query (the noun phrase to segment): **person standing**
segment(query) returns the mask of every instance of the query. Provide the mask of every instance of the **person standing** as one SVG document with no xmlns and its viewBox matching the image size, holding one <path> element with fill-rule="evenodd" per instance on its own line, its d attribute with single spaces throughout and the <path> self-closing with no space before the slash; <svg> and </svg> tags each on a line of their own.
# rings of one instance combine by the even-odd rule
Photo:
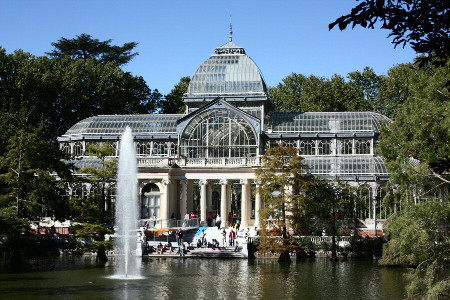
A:
<svg viewBox="0 0 450 300">
<path fill-rule="evenodd" d="M 226 231 L 227 230 L 223 229 L 222 234 L 222 242 L 223 248 L 226 248 Z"/>
<path fill-rule="evenodd" d="M 221 223 L 221 219 L 220 214 L 217 214 L 216 221 L 217 228 L 220 229 Z"/>
<path fill-rule="evenodd" d="M 190 217 L 188 213 L 186 212 L 185 216 L 184 217 L 184 227 L 188 227 L 188 225 Z"/>
<path fill-rule="evenodd" d="M 156 223 L 157 219 L 155 214 L 153 214 L 153 227 L 155 228 L 156 227 Z"/>
<path fill-rule="evenodd" d="M 208 217 L 208 226 L 211 227 L 213 218 L 213 213 L 211 212 L 209 212 Z"/>
<path fill-rule="evenodd" d="M 232 225 L 233 217 L 231 212 L 229 212 L 228 217 L 228 226 L 231 226 Z"/>
</svg>

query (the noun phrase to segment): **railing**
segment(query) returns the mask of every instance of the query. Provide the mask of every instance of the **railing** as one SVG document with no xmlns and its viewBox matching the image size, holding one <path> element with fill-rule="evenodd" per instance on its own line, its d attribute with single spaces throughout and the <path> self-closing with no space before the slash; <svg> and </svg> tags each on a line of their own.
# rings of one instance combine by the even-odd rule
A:
<svg viewBox="0 0 450 300">
<path fill-rule="evenodd" d="M 155 220 L 151 219 L 140 219 L 139 222 L 139 226 L 141 227 L 145 227 L 147 223 L 147 228 L 150 229 L 158 229 L 179 228 L 194 228 L 199 227 L 199 221 L 198 217 L 193 219 L 186 220 L 166 219 L 159 219 Z"/>
<path fill-rule="evenodd" d="M 237 158 L 164 158 L 142 157 L 138 157 L 138 167 L 170 167 L 176 165 L 180 167 L 203 167 L 207 166 L 216 167 L 237 167 L 241 166 L 252 167 L 261 166 L 261 157 Z"/>
</svg>

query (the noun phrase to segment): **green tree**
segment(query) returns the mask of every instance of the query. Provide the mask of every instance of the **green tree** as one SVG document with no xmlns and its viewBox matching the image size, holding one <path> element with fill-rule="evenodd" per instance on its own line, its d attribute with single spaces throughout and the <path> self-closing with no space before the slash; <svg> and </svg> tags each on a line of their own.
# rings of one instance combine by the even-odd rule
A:
<svg viewBox="0 0 450 300">
<path fill-rule="evenodd" d="M 126 43 L 121 46 L 111 45 L 112 40 L 101 41 L 92 37 L 91 35 L 83 33 L 84 34 L 77 35 L 76 38 L 69 39 L 62 37 L 57 42 L 53 42 L 52 45 L 55 48 L 50 52 L 46 53 L 48 56 L 61 59 L 67 56 L 73 57 L 75 59 L 81 59 L 86 60 L 89 58 L 95 58 L 104 63 L 113 62 L 120 66 L 126 64 L 134 57 L 139 54 L 136 52 L 132 52 L 137 45 L 137 42 L 132 42 Z"/>
<path fill-rule="evenodd" d="M 402 210 L 395 213 L 386 221 L 385 226 L 386 233 L 389 237 L 389 241 L 384 245 L 383 256 L 379 263 L 386 265 L 402 265 L 411 267 L 406 276 L 408 280 L 408 284 L 406 288 L 409 298 L 438 299 L 448 299 L 450 296 L 450 274 L 449 269 L 450 247 L 450 238 L 447 228 L 450 223 L 450 205 L 448 201 L 444 202 L 437 202 L 431 201 L 416 205 L 409 205 Z"/>
<path fill-rule="evenodd" d="M 378 95 L 378 100 L 375 107 L 376 111 L 392 119 L 397 115 L 398 111 L 400 111 L 410 95 L 410 78 L 419 66 L 409 63 L 406 64 L 399 64 L 389 69 L 386 76 L 381 76 L 381 83 Z"/>
<path fill-rule="evenodd" d="M 76 198 L 72 199 L 72 208 L 76 217 L 74 219 L 82 224 L 74 227 L 74 229 L 80 237 L 89 238 L 93 238 L 94 242 L 88 245 L 87 249 L 95 249 L 97 252 L 97 261 L 107 261 L 106 250 L 111 247 L 111 243 L 105 240 L 105 235 L 113 232 L 111 224 L 112 218 L 108 219 L 105 208 L 105 203 L 110 203 L 109 199 L 114 190 L 117 174 L 117 163 L 116 159 L 110 159 L 115 152 L 115 148 L 107 142 L 102 145 L 89 145 L 88 150 L 89 156 L 96 157 L 100 163 L 100 168 L 90 167 L 86 167 L 79 169 L 77 173 L 89 175 L 85 178 L 80 179 L 81 182 L 86 182 L 91 184 L 91 191 L 88 198 Z"/>
<path fill-rule="evenodd" d="M 425 183 L 435 182 L 434 186 L 439 185 L 448 186 L 450 182 L 450 176 L 449 172 L 450 164 L 449 160 L 450 146 L 448 142 L 450 138 L 450 95 L 444 86 L 449 76 L 449 63 L 445 66 L 436 68 L 430 65 L 420 68 L 415 68 L 409 77 L 409 89 L 406 102 L 389 127 L 383 129 L 379 149 L 384 157 L 389 171 L 392 175 L 390 180 L 393 185 L 398 185 L 396 193 L 405 193 Z"/>
<path fill-rule="evenodd" d="M 337 260 L 337 249 L 336 238 L 338 235 L 338 229 L 345 227 L 344 217 L 355 220 L 355 209 L 358 204 L 358 200 L 356 196 L 355 190 L 356 189 L 341 181 L 331 181 L 320 178 L 315 178 L 310 183 L 306 192 L 306 200 L 303 209 L 310 219 L 314 219 L 315 223 L 314 225 L 317 229 L 324 228 L 327 232 L 331 233 L 332 240 L 331 255 L 331 260 Z M 338 223 L 338 217 L 342 220 Z"/>
<path fill-rule="evenodd" d="M 404 47 L 408 43 L 418 54 L 427 54 L 419 58 L 423 65 L 432 61 L 437 66 L 442 66 L 446 64 L 450 53 L 450 23 L 448 19 L 448 2 L 444 0 L 436 0 L 432 1 L 422 0 L 364 0 L 351 10 L 349 14 L 340 17 L 329 25 L 330 30 L 337 25 L 341 31 L 346 29 L 348 25 L 352 24 L 352 28 L 358 25 L 365 28 L 373 29 L 378 22 L 382 24 L 380 28 L 390 30 L 389 37 L 393 37 L 393 44 L 396 46 L 400 45 Z"/>
<path fill-rule="evenodd" d="M 358 82 L 347 82 L 341 75 L 334 75 L 330 78 L 317 77 L 313 75 L 307 77 L 301 74 L 293 73 L 285 78 L 275 87 L 270 88 L 271 97 L 275 102 L 276 110 L 289 112 L 310 111 L 329 111 L 333 112 L 340 111 L 366 111 L 371 109 L 371 105 L 369 97 L 369 93 L 373 93 L 373 91 L 369 91 L 369 86 L 370 78 L 365 79 L 373 74 L 366 70 L 365 72 L 359 73 Z M 355 71 L 353 77 L 358 77 Z M 364 82 L 367 86 L 362 86 Z M 365 92 L 367 95 L 367 100 L 365 97 Z"/>
<path fill-rule="evenodd" d="M 295 203 L 302 201 L 303 194 L 302 191 L 306 184 L 306 165 L 302 162 L 303 158 L 297 155 L 298 150 L 292 147 L 285 147 L 281 145 L 278 147 L 270 148 L 262 158 L 263 164 L 256 172 L 256 180 L 264 184 L 260 185 L 259 190 L 264 209 L 260 210 L 261 229 L 261 242 L 259 247 L 262 252 L 273 251 L 280 253 L 279 261 L 285 262 L 290 260 L 289 252 L 297 250 L 293 240 L 288 234 L 287 230 L 291 223 L 290 219 L 296 206 Z M 268 229 L 273 226 L 272 237 Z M 281 238 L 277 235 L 280 230 Z"/>
<path fill-rule="evenodd" d="M 0 159 L 0 227 L 11 245 L 13 255 L 12 264 L 20 264 L 21 260 L 21 239 L 24 233 L 30 234 L 30 225 L 32 221 L 38 221 L 46 215 L 52 216 L 60 220 L 67 218 L 69 210 L 68 202 L 61 196 L 62 190 L 55 174 L 57 174 L 60 181 L 67 179 L 70 175 L 66 165 L 61 160 L 63 154 L 49 142 L 42 139 L 42 130 L 30 128 L 22 128 L 9 138 L 6 151 Z"/>
<path fill-rule="evenodd" d="M 174 87 L 169 94 L 167 94 L 164 98 L 160 98 L 160 100 L 158 103 L 158 108 L 160 109 L 160 113 L 169 114 L 184 113 L 186 108 L 182 98 L 184 94 L 188 91 L 190 81 L 190 77 L 186 76 L 180 79 L 180 80 Z"/>
<path fill-rule="evenodd" d="M 42 124 L 44 136 L 55 143 L 56 137 L 63 134 L 72 126 L 81 120 L 94 115 L 105 114 L 119 114 L 150 113 L 156 109 L 156 104 L 161 96 L 158 91 L 149 89 L 142 77 L 137 77 L 125 72 L 114 63 L 103 63 L 93 58 L 89 58 L 85 60 L 75 60 L 69 57 L 65 57 L 61 59 L 51 59 L 47 57 L 35 57 L 20 50 L 8 55 L 5 50 L 0 47 L 0 112 L 3 118 L 0 122 L 2 139 L 0 143 L 0 155 L 5 149 L 5 142 L 24 121 L 26 126 L 37 127 Z"/>
</svg>

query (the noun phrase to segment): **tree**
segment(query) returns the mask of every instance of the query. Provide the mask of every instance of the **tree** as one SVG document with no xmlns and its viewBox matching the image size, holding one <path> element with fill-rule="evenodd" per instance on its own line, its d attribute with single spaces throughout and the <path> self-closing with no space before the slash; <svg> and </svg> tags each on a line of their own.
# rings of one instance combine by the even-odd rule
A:
<svg viewBox="0 0 450 300">
<path fill-rule="evenodd" d="M 299 202 L 303 196 L 302 191 L 306 184 L 306 165 L 302 162 L 303 158 L 297 155 L 298 150 L 292 147 L 285 147 L 281 144 L 280 147 L 270 148 L 262 158 L 263 164 L 256 172 L 256 180 L 265 184 L 260 185 L 259 190 L 263 204 L 264 209 L 260 210 L 261 228 L 261 242 L 259 247 L 261 251 L 275 251 L 280 253 L 279 262 L 285 262 L 290 261 L 289 252 L 297 249 L 287 232 L 287 228 L 291 225 L 290 219 L 293 213 L 294 203 Z M 269 226 L 273 226 L 274 230 L 271 237 L 268 230 Z M 281 230 L 281 237 L 278 237 L 277 230 Z"/>
<path fill-rule="evenodd" d="M 91 57 L 85 60 L 75 60 L 69 57 L 65 57 L 61 59 L 51 59 L 47 57 L 35 57 L 20 50 L 8 55 L 5 50 L 0 47 L 0 111 L 2 118 L 0 122 L 2 139 L 0 141 L 0 155 L 5 149 L 5 142 L 24 121 L 26 126 L 35 127 L 42 125 L 44 137 L 56 142 L 56 137 L 63 134 L 72 126 L 81 120 L 94 115 L 105 114 L 120 114 L 149 113 L 154 111 L 161 95 L 157 90 L 151 91 L 142 77 L 137 77 L 123 71 L 115 63 L 103 63 Z"/>
<path fill-rule="evenodd" d="M 306 200 L 303 209 L 310 219 L 314 219 L 316 223 L 315 227 L 322 227 L 331 233 L 332 239 L 331 256 L 331 260 L 337 261 L 337 249 L 336 238 L 338 235 L 338 229 L 344 226 L 344 221 L 338 222 L 338 214 L 343 213 L 341 218 L 348 217 L 355 220 L 355 208 L 358 205 L 356 196 L 355 189 L 341 181 L 331 181 L 321 178 L 315 178 L 310 183 L 306 192 Z"/>
<path fill-rule="evenodd" d="M 385 223 L 385 230 L 389 238 L 388 243 L 384 245 L 383 256 L 379 263 L 386 265 L 402 265 L 412 267 L 407 274 L 408 284 L 406 288 L 409 298 L 438 299 L 448 299 L 450 296 L 450 279 L 448 270 L 449 266 L 448 260 L 450 256 L 450 241 L 448 231 L 448 224 L 450 224 L 450 205 L 448 201 L 444 202 L 440 202 L 430 201 L 425 203 L 414 205 L 409 205 L 400 211 L 393 214 Z"/>
<path fill-rule="evenodd" d="M 62 37 L 57 42 L 53 42 L 54 49 L 50 52 L 46 53 L 48 56 L 61 59 L 67 56 L 73 57 L 75 59 L 81 59 L 86 60 L 90 58 L 95 58 L 104 63 L 113 62 L 120 66 L 126 64 L 134 57 L 139 54 L 136 52 L 132 52 L 137 45 L 137 42 L 132 42 L 126 43 L 121 46 L 110 46 L 112 39 L 101 41 L 92 37 L 91 35 L 83 33 L 84 34 L 77 35 L 76 38 L 69 39 Z"/>
<path fill-rule="evenodd" d="M 94 241 L 89 247 L 97 251 L 97 261 L 107 261 L 106 250 L 111 247 L 110 241 L 105 241 L 105 235 L 109 233 L 113 233 L 111 226 L 106 214 L 105 206 L 114 189 L 117 175 L 117 160 L 109 157 L 115 153 L 115 148 L 107 142 L 102 145 L 89 145 L 88 150 L 89 156 L 97 157 L 99 159 L 101 168 L 89 167 L 81 168 L 77 173 L 89 175 L 79 181 L 84 182 L 91 183 L 91 191 L 88 198 L 74 198 L 72 202 L 72 207 L 77 217 L 75 219 L 82 223 L 74 228 L 77 233 L 82 237 L 93 237 Z"/>
<path fill-rule="evenodd" d="M 412 190 L 420 185 L 434 181 L 434 188 L 438 185 L 448 186 L 450 182 L 450 164 L 449 160 L 450 146 L 448 142 L 450 138 L 450 95 L 444 87 L 450 72 L 449 64 L 443 67 L 434 67 L 430 65 L 420 68 L 415 68 L 409 77 L 409 88 L 407 101 L 397 115 L 393 123 L 382 131 L 381 139 L 379 148 L 384 158 L 389 171 L 392 175 L 390 180 L 393 185 L 397 185 L 397 193 L 405 193 Z"/>
<path fill-rule="evenodd" d="M 188 91 L 190 81 L 190 77 L 186 76 L 181 78 L 179 82 L 176 84 L 169 94 L 167 94 L 164 98 L 160 98 L 160 100 L 158 103 L 158 108 L 160 109 L 160 113 L 168 114 L 183 113 L 185 112 L 185 105 L 182 98 L 184 94 Z"/>
<path fill-rule="evenodd" d="M 312 75 L 308 77 L 301 74 L 294 73 L 284 78 L 277 86 L 270 89 L 271 98 L 275 101 L 277 111 L 295 112 L 308 111 L 328 111 L 332 112 L 341 111 L 364 111 L 371 110 L 371 105 L 369 97 L 369 83 L 371 79 L 369 76 L 373 77 L 373 72 L 366 70 L 362 73 L 354 72 L 351 76 L 356 78 L 359 73 L 358 82 L 357 84 L 355 80 L 348 82 L 340 75 L 334 75 L 330 78 L 323 78 Z M 367 95 L 367 100 L 365 97 L 365 92 Z M 377 85 L 377 82 L 371 85 Z M 363 81 L 366 86 L 363 86 Z"/>
<path fill-rule="evenodd" d="M 344 30 L 351 23 L 353 28 L 358 25 L 365 28 L 373 29 L 378 22 L 382 23 L 381 28 L 386 29 L 390 31 L 388 37 L 393 37 L 393 43 L 395 46 L 410 44 L 413 50 L 421 54 L 426 54 L 426 57 L 418 57 L 423 65 L 432 61 L 437 66 L 442 66 L 446 64 L 450 53 L 450 25 L 448 13 L 448 2 L 444 0 L 436 0 L 432 1 L 422 0 L 364 0 L 354 8 L 346 15 L 340 17 L 329 25 L 330 30 L 338 24 L 339 30 Z"/>
<path fill-rule="evenodd" d="M 62 220 L 68 217 L 68 204 L 61 195 L 62 190 L 56 176 L 61 180 L 67 179 L 70 175 L 66 165 L 62 161 L 62 153 L 49 142 L 42 139 L 42 130 L 30 128 L 22 128 L 9 138 L 6 152 L 0 158 L 0 227 L 12 245 L 12 264 L 20 264 L 21 260 L 20 240 L 23 233 L 30 233 L 30 225 L 32 221 L 38 220 L 47 215 L 52 216 L 57 219 Z"/>
</svg>

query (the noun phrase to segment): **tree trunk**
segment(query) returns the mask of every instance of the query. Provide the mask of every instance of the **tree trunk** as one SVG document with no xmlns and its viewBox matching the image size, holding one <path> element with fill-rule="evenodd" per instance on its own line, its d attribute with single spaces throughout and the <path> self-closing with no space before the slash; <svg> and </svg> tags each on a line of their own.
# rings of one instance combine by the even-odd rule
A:
<svg viewBox="0 0 450 300">
<path fill-rule="evenodd" d="M 106 255 L 106 251 L 104 243 L 105 237 L 103 233 L 101 233 L 100 236 L 100 241 L 102 242 L 98 248 L 97 251 L 96 261 L 99 262 L 107 262 L 108 260 L 107 256 Z"/>
<path fill-rule="evenodd" d="M 278 257 L 278 262 L 291 262 L 291 257 L 290 259 L 289 251 L 284 251 L 282 252 L 281 253 L 279 259 Z"/>
</svg>

